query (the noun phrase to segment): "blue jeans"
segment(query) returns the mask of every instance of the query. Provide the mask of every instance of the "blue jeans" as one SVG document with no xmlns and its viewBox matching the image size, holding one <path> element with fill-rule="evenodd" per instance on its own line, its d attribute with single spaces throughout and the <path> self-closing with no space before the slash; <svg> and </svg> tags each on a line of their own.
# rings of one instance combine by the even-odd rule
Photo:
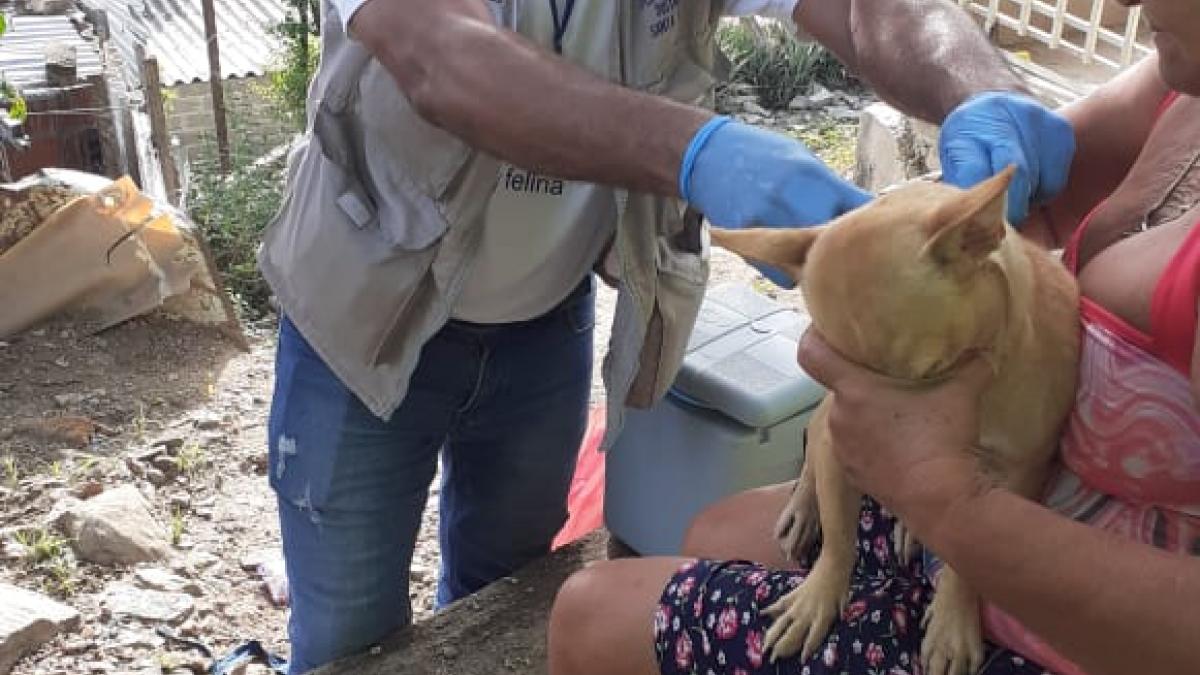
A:
<svg viewBox="0 0 1200 675">
<path fill-rule="evenodd" d="M 567 518 L 566 500 L 587 418 L 592 363 L 593 283 L 589 278 L 556 309 L 528 322 L 487 326 L 451 322 L 425 345 L 404 403 L 387 423 L 375 416 L 339 381 L 288 320 L 282 321 L 276 367 L 276 385 L 269 424 L 270 480 L 277 497 L 291 597 L 291 673 L 300 673 L 370 646 L 411 620 L 407 577 L 421 518 L 440 454 L 443 467 L 440 501 L 440 568 L 437 600 L 439 607 L 475 591 L 545 553 Z"/>
</svg>

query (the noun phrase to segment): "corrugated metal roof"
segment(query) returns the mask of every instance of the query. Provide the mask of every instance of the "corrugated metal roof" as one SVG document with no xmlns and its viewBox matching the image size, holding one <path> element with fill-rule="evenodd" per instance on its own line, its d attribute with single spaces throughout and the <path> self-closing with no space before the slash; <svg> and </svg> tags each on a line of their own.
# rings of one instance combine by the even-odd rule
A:
<svg viewBox="0 0 1200 675">
<path fill-rule="evenodd" d="M 148 54 L 158 59 L 163 85 L 208 81 L 209 72 L 201 0 L 85 0 L 83 5 L 107 11 L 111 39 L 121 53 L 122 60 L 136 73 L 135 45 L 141 43 Z M 261 76 L 271 64 L 281 42 L 271 29 L 283 21 L 286 14 L 286 5 L 280 0 L 214 0 L 222 74 L 224 78 Z"/>
<path fill-rule="evenodd" d="M 78 79 L 82 79 L 101 73 L 101 63 L 98 48 L 94 41 L 84 40 L 68 16 L 43 16 L 23 15 L 9 17 L 9 29 L 0 40 L 0 72 L 17 87 L 28 90 L 47 87 L 45 72 L 45 49 L 49 44 L 62 43 L 75 47 Z"/>
</svg>

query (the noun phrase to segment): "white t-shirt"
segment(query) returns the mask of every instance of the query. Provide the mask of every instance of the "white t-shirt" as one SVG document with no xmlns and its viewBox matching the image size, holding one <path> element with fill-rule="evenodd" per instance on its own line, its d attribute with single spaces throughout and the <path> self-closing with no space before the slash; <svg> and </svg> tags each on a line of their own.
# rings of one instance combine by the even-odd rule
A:
<svg viewBox="0 0 1200 675">
<path fill-rule="evenodd" d="M 562 180 L 505 164 L 501 169 L 496 188 L 487 208 L 480 247 L 451 313 L 455 319 L 484 324 L 506 323 L 534 318 L 553 308 L 588 275 L 613 233 L 618 216 L 612 188 L 586 183 Z M 574 63 L 603 73 L 613 57 L 612 45 L 620 36 L 596 34 L 606 26 L 615 33 L 609 2 L 630 0 L 585 1 L 576 3 L 564 38 L 564 52 Z M 727 15 L 758 15 L 789 20 L 799 0 L 727 0 Z M 554 24 L 548 12 L 524 14 L 522 20 L 546 23 L 521 27 L 521 32 L 548 49 L 553 47 Z M 366 0 L 332 0 L 341 17 L 350 17 Z"/>
</svg>

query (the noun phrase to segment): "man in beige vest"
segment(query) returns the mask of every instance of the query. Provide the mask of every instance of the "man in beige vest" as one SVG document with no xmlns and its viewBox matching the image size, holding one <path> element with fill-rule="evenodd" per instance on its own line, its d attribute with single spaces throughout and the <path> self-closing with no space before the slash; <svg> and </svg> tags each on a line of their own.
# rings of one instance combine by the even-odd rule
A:
<svg viewBox="0 0 1200 675">
<path fill-rule="evenodd" d="M 604 370 L 611 442 L 627 406 L 648 406 L 666 391 L 678 368 L 707 279 L 707 239 L 697 212 L 721 226 L 806 226 L 826 221 L 871 198 L 830 171 L 795 140 L 712 115 L 708 108 L 723 65 L 713 39 L 721 16 L 752 13 L 795 21 L 900 108 L 946 125 L 941 148 L 946 180 L 968 185 L 1013 162 L 1021 168 L 1012 194 L 1013 216 L 1062 187 L 1074 143 L 1067 123 L 1021 93 L 1020 83 L 961 9 L 939 0 L 335 0 L 326 4 L 321 66 L 310 91 L 307 135 L 289 159 L 288 195 L 260 250 L 261 268 L 284 309 L 270 426 L 271 485 L 276 489 L 291 592 L 292 672 L 298 673 L 365 647 L 409 621 L 408 571 L 423 508 L 440 457 L 442 464 L 439 605 L 452 602 L 544 553 L 566 517 L 565 500 L 585 422 L 591 373 L 594 269 L 618 289 L 618 304 Z"/>
</svg>

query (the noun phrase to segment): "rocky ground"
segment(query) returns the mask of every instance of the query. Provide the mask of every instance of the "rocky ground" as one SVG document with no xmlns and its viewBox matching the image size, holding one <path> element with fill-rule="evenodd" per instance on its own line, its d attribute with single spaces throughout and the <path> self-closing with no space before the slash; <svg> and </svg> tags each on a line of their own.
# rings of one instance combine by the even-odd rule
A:
<svg viewBox="0 0 1200 675">
<path fill-rule="evenodd" d="M 272 382 L 274 327 L 270 320 L 248 328 L 251 350 L 243 353 L 218 333 L 151 315 L 94 336 L 80 335 L 68 324 L 55 324 L 0 342 L 0 674 L 205 673 L 211 663 L 197 641 L 219 656 L 247 640 L 260 640 L 269 650 L 286 655 L 286 609 L 269 593 L 270 582 L 281 573 L 273 498 L 267 486 L 265 432 Z M 729 113 L 801 137 L 829 163 L 847 174 L 852 166 L 857 112 L 866 102 L 857 96 L 819 89 L 799 98 L 785 111 L 767 112 L 749 94 L 734 92 L 725 100 Z M 435 510 L 428 508 L 411 574 L 414 609 L 418 620 L 431 614 L 437 563 Z M 713 251 L 713 282 L 742 281 L 795 302 L 797 293 L 781 293 L 728 253 Z M 603 349 L 615 297 L 606 289 L 599 294 L 597 347 Z M 603 396 L 597 383 L 594 401 Z"/>
</svg>

